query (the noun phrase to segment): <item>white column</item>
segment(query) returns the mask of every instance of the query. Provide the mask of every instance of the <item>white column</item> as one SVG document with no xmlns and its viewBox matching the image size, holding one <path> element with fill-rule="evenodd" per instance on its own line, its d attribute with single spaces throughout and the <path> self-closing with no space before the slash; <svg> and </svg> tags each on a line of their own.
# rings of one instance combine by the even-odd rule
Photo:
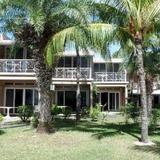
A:
<svg viewBox="0 0 160 160">
<path fill-rule="evenodd" d="M 124 70 L 125 76 L 125 83 L 127 80 L 127 70 L 126 69 Z"/>
<path fill-rule="evenodd" d="M 7 113 L 6 117 L 9 118 L 10 118 L 10 107 L 7 107 Z"/>
<path fill-rule="evenodd" d="M 93 65 L 93 57 L 90 56 L 89 58 L 90 66 L 89 64 L 90 72 L 90 78 L 89 76 L 90 79 L 93 78 L 92 75 L 92 70 L 94 66 Z"/>
<path fill-rule="evenodd" d="M 128 88 L 126 84 L 125 89 L 125 104 L 129 103 L 128 102 Z"/>
<path fill-rule="evenodd" d="M 93 105 L 93 84 L 91 82 L 90 87 L 90 111 L 92 111 Z"/>
</svg>

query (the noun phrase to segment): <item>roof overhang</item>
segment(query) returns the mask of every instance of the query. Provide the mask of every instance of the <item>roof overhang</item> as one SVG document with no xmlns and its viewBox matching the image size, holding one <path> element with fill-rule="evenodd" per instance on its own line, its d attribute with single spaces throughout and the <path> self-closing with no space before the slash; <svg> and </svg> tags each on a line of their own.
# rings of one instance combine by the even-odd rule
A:
<svg viewBox="0 0 160 160">
<path fill-rule="evenodd" d="M 0 46 L 3 45 L 3 46 L 14 45 L 15 43 L 15 41 L 13 40 L 0 40 Z"/>
<path fill-rule="evenodd" d="M 154 90 L 152 94 L 153 95 L 160 95 L 160 89 L 156 89 L 158 90 Z M 133 94 L 139 95 L 140 94 L 140 90 L 134 89 L 133 92 Z"/>
</svg>

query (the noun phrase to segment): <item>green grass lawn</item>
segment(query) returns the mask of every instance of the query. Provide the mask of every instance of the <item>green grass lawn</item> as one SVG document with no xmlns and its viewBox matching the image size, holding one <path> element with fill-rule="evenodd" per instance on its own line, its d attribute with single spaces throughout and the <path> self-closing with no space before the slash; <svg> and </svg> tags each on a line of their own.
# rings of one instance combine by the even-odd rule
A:
<svg viewBox="0 0 160 160">
<path fill-rule="evenodd" d="M 160 160 L 160 130 L 155 130 L 150 133 L 150 139 L 156 143 L 156 146 L 144 147 L 138 147 L 133 144 L 140 137 L 139 133 L 140 131 L 138 125 L 132 124 L 125 125 L 124 123 L 121 123 L 122 119 L 115 120 L 113 117 L 105 122 L 107 123 L 101 124 L 97 122 L 92 122 L 88 120 L 82 120 L 79 124 L 75 124 L 72 120 L 65 120 L 56 119 L 55 125 L 56 131 L 54 134 L 46 135 L 37 134 L 36 131 L 29 126 L 18 124 L 17 127 L 11 128 L 1 129 L 0 140 L 0 159 L 3 160 Z"/>
</svg>

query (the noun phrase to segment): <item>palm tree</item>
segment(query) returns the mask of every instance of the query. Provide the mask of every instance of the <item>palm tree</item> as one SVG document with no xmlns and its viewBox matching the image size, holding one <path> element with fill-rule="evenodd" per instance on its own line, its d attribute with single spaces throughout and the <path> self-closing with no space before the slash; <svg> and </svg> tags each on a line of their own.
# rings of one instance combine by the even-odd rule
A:
<svg viewBox="0 0 160 160">
<path fill-rule="evenodd" d="M 80 53 L 79 53 L 81 49 L 86 55 L 87 55 L 90 50 L 92 49 L 96 49 L 100 51 L 104 51 L 103 50 L 107 40 L 108 43 L 111 39 L 110 40 L 111 35 L 115 34 L 115 27 L 109 24 L 93 23 L 95 24 L 86 23 L 88 24 L 81 23 L 80 25 L 75 24 L 74 26 L 67 28 L 54 35 L 53 36 L 51 40 L 49 42 L 46 48 L 48 57 L 48 61 L 51 61 L 52 55 L 53 53 L 57 53 L 57 55 L 61 56 L 65 49 L 65 45 L 68 43 L 73 42 L 75 43 L 75 49 L 77 57 L 77 75 L 76 80 L 77 84 L 76 97 L 76 121 L 79 121 L 80 119 L 81 104 L 80 85 L 80 81 L 79 83 L 80 77 Z M 90 109 L 91 111 L 92 109 L 92 105 Z"/>
<path fill-rule="evenodd" d="M 81 0 L 74 0 L 64 1 L 58 0 L 54 1 L 54 0 L 50 1 L 44 0 L 31 0 L 27 1 L 19 0 L 2 0 L 0 3 L 1 10 L 0 14 L 1 14 L 0 20 L 4 23 L 3 27 L 8 30 L 6 31 L 11 31 L 14 35 L 17 41 L 24 47 L 28 48 L 33 51 L 33 58 L 35 66 L 35 70 L 37 81 L 37 85 L 39 90 L 40 96 L 40 122 L 37 131 L 43 133 L 50 132 L 53 127 L 52 124 L 52 120 L 50 108 L 51 106 L 51 99 L 52 93 L 50 90 L 50 86 L 52 79 L 52 70 L 54 66 L 54 60 L 57 56 L 55 52 L 51 50 L 52 54 L 53 52 L 52 57 L 48 63 L 51 63 L 53 60 L 52 67 L 47 64 L 46 55 L 46 47 L 52 36 L 66 28 L 74 25 L 75 24 L 86 23 L 85 14 L 88 6 L 86 1 Z"/>
<path fill-rule="evenodd" d="M 151 33 L 159 33 L 160 25 L 160 0 L 107 0 L 106 2 L 102 1 L 102 3 L 95 3 L 95 5 L 98 11 L 98 16 L 104 21 L 102 22 L 113 24 L 117 26 L 117 32 L 114 40 L 119 40 L 121 47 L 125 47 L 126 41 L 130 41 L 134 44 L 135 48 L 134 50 L 137 57 L 138 71 L 139 78 L 140 82 L 141 100 L 142 107 L 141 122 L 141 141 L 145 143 L 149 142 L 148 141 L 148 124 L 147 107 L 146 86 L 145 77 L 144 62 L 143 58 L 144 52 L 143 46 L 144 44 L 144 37 L 146 37 Z"/>
</svg>

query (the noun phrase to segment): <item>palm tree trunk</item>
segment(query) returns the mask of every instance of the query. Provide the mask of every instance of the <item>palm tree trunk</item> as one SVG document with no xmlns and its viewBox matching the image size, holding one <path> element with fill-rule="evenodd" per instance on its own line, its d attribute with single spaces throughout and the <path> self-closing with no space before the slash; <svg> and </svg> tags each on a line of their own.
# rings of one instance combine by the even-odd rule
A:
<svg viewBox="0 0 160 160">
<path fill-rule="evenodd" d="M 79 52 L 79 48 L 76 44 L 76 48 L 77 62 L 77 75 L 76 79 L 77 77 L 76 81 L 77 79 L 77 83 L 76 98 L 76 121 L 80 121 L 80 117 L 81 107 L 81 101 L 80 86 L 80 57 Z"/>
<path fill-rule="evenodd" d="M 135 38 L 135 42 L 137 58 L 138 66 L 138 70 L 140 82 L 141 99 L 142 110 L 141 117 L 141 141 L 145 143 L 149 142 L 148 141 L 148 120 L 147 103 L 146 89 L 145 74 L 144 67 L 143 56 L 142 39 L 142 33 L 137 33 L 136 37 Z"/>
<path fill-rule="evenodd" d="M 52 100 L 51 96 L 52 94 L 50 90 L 50 86 L 52 79 L 52 69 L 49 67 L 48 66 L 45 61 L 45 56 L 43 52 L 43 50 L 37 49 L 36 48 L 33 52 L 35 67 L 35 71 L 37 80 L 37 84 L 40 95 L 39 108 L 40 115 L 38 129 L 37 127 L 37 132 L 42 133 L 47 133 L 51 132 L 53 127 L 52 124 L 51 107 Z"/>
<path fill-rule="evenodd" d="M 146 85 L 147 95 L 147 99 L 148 113 L 148 117 L 152 116 L 151 115 L 152 107 L 152 103 L 153 95 L 152 97 L 153 87 L 153 81 L 149 79 L 146 79 Z"/>
</svg>

